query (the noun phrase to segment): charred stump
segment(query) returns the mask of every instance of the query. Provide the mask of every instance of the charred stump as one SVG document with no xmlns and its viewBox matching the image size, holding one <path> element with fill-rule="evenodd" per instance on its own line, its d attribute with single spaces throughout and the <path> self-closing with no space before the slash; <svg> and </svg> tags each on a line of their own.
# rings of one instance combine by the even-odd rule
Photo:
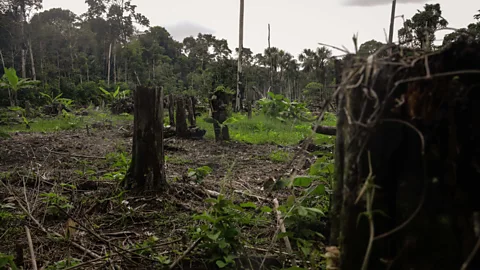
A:
<svg viewBox="0 0 480 270">
<path fill-rule="evenodd" d="M 339 99 L 336 145 L 336 177 L 331 215 L 331 244 L 340 247 L 340 270 L 373 269 L 480 269 L 480 256 L 474 248 L 479 243 L 480 210 L 480 118 L 480 43 L 467 44 L 458 42 L 445 49 L 426 56 L 403 50 L 386 59 L 374 59 L 372 66 L 363 59 L 353 60 L 344 71 Z"/>
<path fill-rule="evenodd" d="M 134 94 L 134 129 L 132 153 L 132 158 L 130 166 L 124 180 L 127 189 L 146 190 L 160 190 L 165 188 L 167 184 L 165 175 L 164 162 L 163 135 L 163 89 L 154 89 L 142 86 L 138 86 Z"/>
<path fill-rule="evenodd" d="M 175 105 L 173 93 L 168 96 L 168 105 L 169 119 L 169 123 L 171 127 L 175 127 Z"/>
<path fill-rule="evenodd" d="M 189 132 L 186 119 L 185 104 L 185 98 L 181 96 L 176 99 L 176 133 L 177 137 L 182 138 L 189 138 Z"/>
<path fill-rule="evenodd" d="M 196 126 L 196 118 L 194 110 L 194 105 L 192 101 L 192 98 L 187 96 L 185 99 L 186 99 L 186 102 L 188 114 L 188 121 L 191 127 L 192 125 L 192 127 Z"/>
<path fill-rule="evenodd" d="M 228 116 L 228 109 L 232 99 L 232 95 L 225 92 L 226 91 L 218 90 L 213 93 L 213 94 L 210 100 L 212 111 L 212 117 L 214 121 L 213 126 L 214 126 L 215 140 L 218 141 L 226 141 L 230 140 L 229 131 L 228 126 L 223 124 L 227 120 Z"/>
</svg>

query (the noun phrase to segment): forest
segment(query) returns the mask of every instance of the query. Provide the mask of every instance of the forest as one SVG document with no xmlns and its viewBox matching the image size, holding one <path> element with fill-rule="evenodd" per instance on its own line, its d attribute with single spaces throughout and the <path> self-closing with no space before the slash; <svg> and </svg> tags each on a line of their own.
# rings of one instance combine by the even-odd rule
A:
<svg viewBox="0 0 480 270">
<path fill-rule="evenodd" d="M 460 29 L 451 29 L 438 4 L 426 4 L 412 17 L 403 21 L 397 33 L 398 44 L 392 43 L 392 35 L 385 41 L 372 40 L 359 44 L 357 35 L 353 35 L 354 52 L 320 42 L 317 48 L 306 48 L 296 56 L 270 43 L 270 33 L 265 38 L 269 46 L 258 54 L 243 45 L 243 2 L 240 6 L 239 44 L 228 44 L 227 40 L 204 32 L 177 42 L 164 27 L 151 25 L 149 19 L 137 11 L 134 0 L 85 0 L 87 12 L 79 15 L 63 8 L 42 9 L 42 0 L 1 0 L 0 5 L 0 249 L 0 269 L 344 269 L 479 269 L 480 200 L 474 192 L 480 188 L 479 120 L 480 62 L 480 11 L 472 10 L 472 23 Z M 450 31 L 440 42 L 436 37 L 438 31 Z"/>
</svg>

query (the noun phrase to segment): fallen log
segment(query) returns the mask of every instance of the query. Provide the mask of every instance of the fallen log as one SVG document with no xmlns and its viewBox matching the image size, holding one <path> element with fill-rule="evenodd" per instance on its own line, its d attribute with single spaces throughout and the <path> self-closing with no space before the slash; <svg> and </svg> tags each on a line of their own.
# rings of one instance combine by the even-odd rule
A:
<svg viewBox="0 0 480 270">
<path fill-rule="evenodd" d="M 316 130 L 314 126 L 313 129 L 315 129 L 315 132 L 319 134 L 335 136 L 336 134 L 336 127 L 326 126 L 318 126 L 317 125 Z"/>
</svg>

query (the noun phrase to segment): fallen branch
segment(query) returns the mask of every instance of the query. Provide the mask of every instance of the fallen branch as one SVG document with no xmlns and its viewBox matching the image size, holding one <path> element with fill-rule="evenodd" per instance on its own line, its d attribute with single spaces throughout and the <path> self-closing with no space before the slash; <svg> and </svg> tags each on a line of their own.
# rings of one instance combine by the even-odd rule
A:
<svg viewBox="0 0 480 270">
<path fill-rule="evenodd" d="M 268 201 L 268 199 L 263 197 L 246 193 L 243 191 L 239 190 L 235 190 L 232 192 L 249 197 L 254 198 L 261 201 Z M 220 192 L 205 189 L 205 192 L 209 195 L 214 197 L 218 197 L 221 193 L 218 193 Z"/>
<path fill-rule="evenodd" d="M 56 232 L 50 232 L 36 219 L 33 216 L 25 207 L 21 202 L 17 195 L 2 181 L 0 181 L 0 182 L 14 198 L 17 202 L 19 206 L 22 210 L 37 226 L 41 231 L 48 235 L 50 233 L 57 237 L 61 238 L 65 237 Z M 71 244 L 75 247 L 86 253 L 92 257 L 95 258 L 100 258 L 101 256 L 90 250 L 77 243 L 72 241 Z"/>
<path fill-rule="evenodd" d="M 336 127 L 326 126 L 320 126 L 320 125 L 316 127 L 315 132 L 319 134 L 334 136 L 336 135 Z"/>
<path fill-rule="evenodd" d="M 31 259 L 32 267 L 33 270 L 37 270 L 38 269 L 37 267 L 36 258 L 35 256 L 33 244 L 31 234 L 29 228 L 26 226 L 24 226 L 26 232 L 27 240 L 29 248 L 30 255 Z"/>
<path fill-rule="evenodd" d="M 106 157 L 92 156 L 77 154 L 66 152 L 59 152 L 51 150 L 45 147 L 50 153 L 63 155 L 67 155 L 73 157 L 85 158 L 96 159 L 106 159 Z"/>
<path fill-rule="evenodd" d="M 173 269 L 183 258 L 187 255 L 201 242 L 202 238 L 198 238 L 185 252 L 172 263 L 169 267 L 169 269 Z"/>
<path fill-rule="evenodd" d="M 275 198 L 274 200 L 273 198 L 274 210 L 276 214 L 277 221 L 280 231 L 285 234 L 286 233 L 286 229 L 282 217 L 281 219 L 281 214 L 279 210 L 278 211 L 279 205 L 279 203 L 277 198 Z M 288 236 L 284 236 L 283 238 L 286 248 L 287 252 L 292 256 L 292 263 L 293 267 L 296 267 L 296 261 L 294 257 L 293 256 L 293 250 L 290 243 Z"/>
</svg>

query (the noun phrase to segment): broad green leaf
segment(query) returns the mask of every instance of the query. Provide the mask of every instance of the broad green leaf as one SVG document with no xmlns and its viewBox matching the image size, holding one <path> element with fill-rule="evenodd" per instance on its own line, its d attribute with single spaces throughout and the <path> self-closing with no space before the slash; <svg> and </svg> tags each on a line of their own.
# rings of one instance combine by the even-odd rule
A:
<svg viewBox="0 0 480 270">
<path fill-rule="evenodd" d="M 302 206 L 298 206 L 297 209 L 297 211 L 300 216 L 304 216 L 304 217 L 308 215 L 308 212 L 306 208 Z"/>
<path fill-rule="evenodd" d="M 223 122 L 223 126 L 224 125 L 232 124 L 238 122 L 238 119 L 234 118 L 235 117 L 231 117 L 227 119 L 227 120 Z"/>
<path fill-rule="evenodd" d="M 256 204 L 252 202 L 245 202 L 247 203 L 242 203 L 239 205 L 243 208 L 257 208 Z"/>
<path fill-rule="evenodd" d="M 120 88 L 118 85 L 117 87 L 114 93 L 113 92 L 113 96 L 115 99 L 118 95 L 120 90 Z"/>
<path fill-rule="evenodd" d="M 293 182 L 293 185 L 299 187 L 306 187 L 310 186 L 310 185 L 314 179 L 313 177 L 309 176 L 298 176 L 300 177 L 296 177 Z"/>
<path fill-rule="evenodd" d="M 218 239 L 221 233 L 221 231 L 216 232 L 218 233 L 212 234 L 207 234 L 207 237 L 212 240 L 215 241 Z"/>
<path fill-rule="evenodd" d="M 99 87 L 99 88 L 105 96 L 110 97 L 113 95 L 108 91 L 101 87 Z"/>
<path fill-rule="evenodd" d="M 272 212 L 272 208 L 271 208 L 267 206 L 263 206 L 261 209 L 261 211 L 265 213 L 269 213 Z"/>
<path fill-rule="evenodd" d="M 268 92 L 268 94 L 267 92 L 268 96 L 272 98 L 273 99 L 275 99 L 275 94 L 272 92 Z"/>
<path fill-rule="evenodd" d="M 221 260 L 217 260 L 216 263 L 216 264 L 219 268 L 223 268 L 227 266 L 227 264 Z"/>
<path fill-rule="evenodd" d="M 311 195 L 324 195 L 326 191 L 325 186 L 326 185 L 321 184 L 315 187 L 311 187 L 314 188 L 313 191 L 310 192 Z"/>
<path fill-rule="evenodd" d="M 324 212 L 317 208 L 313 207 L 309 208 L 304 208 L 307 210 L 314 213 L 319 214 L 323 216 L 325 216 Z"/>
</svg>

